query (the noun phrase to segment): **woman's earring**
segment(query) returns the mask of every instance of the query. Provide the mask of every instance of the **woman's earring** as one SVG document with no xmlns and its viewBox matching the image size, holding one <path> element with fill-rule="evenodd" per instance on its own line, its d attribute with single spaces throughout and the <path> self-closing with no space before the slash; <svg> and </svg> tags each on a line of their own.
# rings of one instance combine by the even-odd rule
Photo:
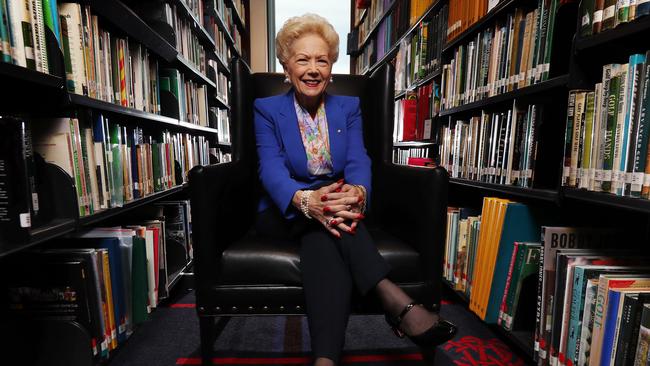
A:
<svg viewBox="0 0 650 366">
<path fill-rule="evenodd" d="M 286 84 L 290 83 L 290 81 L 288 77 L 289 76 L 285 76 L 285 78 L 283 82 Z"/>
<path fill-rule="evenodd" d="M 333 76 L 332 78 L 331 76 L 329 82 L 332 83 L 334 82 Z"/>
</svg>

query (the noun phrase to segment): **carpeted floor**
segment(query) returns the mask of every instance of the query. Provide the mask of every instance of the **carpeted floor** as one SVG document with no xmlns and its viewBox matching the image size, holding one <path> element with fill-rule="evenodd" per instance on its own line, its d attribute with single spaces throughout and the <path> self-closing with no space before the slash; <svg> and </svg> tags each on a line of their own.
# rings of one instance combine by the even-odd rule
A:
<svg viewBox="0 0 650 366">
<path fill-rule="evenodd" d="M 213 362 L 219 365 L 308 365 L 310 346 L 306 319 L 302 317 L 244 317 L 230 319 L 215 344 L 218 356 Z M 117 352 L 108 366 L 135 366 L 200 365 L 198 320 L 195 312 L 193 291 L 186 291 L 173 300 L 155 310 L 148 321 L 137 329 L 125 345 Z M 445 301 L 441 311 L 442 316 L 458 325 L 460 331 L 453 340 L 439 347 L 436 356 L 436 365 L 524 366 L 524 361 L 515 354 L 482 323 L 461 305 Z M 358 366 L 371 365 L 376 366 L 395 365 L 414 366 L 423 364 L 421 355 L 409 340 L 397 338 L 386 324 L 382 316 L 352 316 L 349 323 L 344 352 L 343 363 Z"/>
</svg>

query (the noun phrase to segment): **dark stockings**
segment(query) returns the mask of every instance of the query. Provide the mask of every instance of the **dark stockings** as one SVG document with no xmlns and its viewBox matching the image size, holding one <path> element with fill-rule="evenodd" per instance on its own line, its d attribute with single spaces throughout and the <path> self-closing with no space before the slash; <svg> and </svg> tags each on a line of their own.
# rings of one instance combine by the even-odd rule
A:
<svg viewBox="0 0 650 366">
<path fill-rule="evenodd" d="M 400 314 L 406 305 L 413 301 L 404 291 L 388 279 L 384 279 L 379 282 L 375 288 L 385 310 L 391 316 L 395 316 Z M 401 330 L 408 335 L 417 335 L 421 334 L 438 322 L 438 315 L 430 312 L 422 306 L 414 306 L 404 317 L 400 325 Z"/>
</svg>

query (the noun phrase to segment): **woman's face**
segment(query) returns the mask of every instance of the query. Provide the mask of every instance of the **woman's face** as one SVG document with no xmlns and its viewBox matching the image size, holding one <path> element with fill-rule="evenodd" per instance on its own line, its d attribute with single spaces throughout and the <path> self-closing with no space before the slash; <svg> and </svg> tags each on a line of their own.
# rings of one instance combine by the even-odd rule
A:
<svg viewBox="0 0 650 366">
<path fill-rule="evenodd" d="M 295 90 L 298 100 L 309 104 L 318 102 L 325 90 L 329 82 L 332 68 L 332 63 L 329 56 L 329 47 L 326 41 L 320 36 L 313 34 L 306 34 L 294 41 L 292 45 L 292 55 L 285 63 L 284 67 L 285 73 L 291 82 Z"/>
</svg>

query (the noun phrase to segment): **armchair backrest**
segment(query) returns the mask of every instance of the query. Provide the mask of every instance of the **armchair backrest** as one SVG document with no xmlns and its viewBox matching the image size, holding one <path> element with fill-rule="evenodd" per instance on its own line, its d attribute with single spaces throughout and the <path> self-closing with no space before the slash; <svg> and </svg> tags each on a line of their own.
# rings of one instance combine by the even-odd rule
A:
<svg viewBox="0 0 650 366">
<path fill-rule="evenodd" d="M 332 94 L 352 96 L 360 97 L 363 121 L 365 146 L 373 163 L 388 162 L 392 161 L 392 144 L 394 97 L 394 67 L 390 64 L 385 64 L 377 70 L 370 76 L 333 74 L 334 82 L 329 85 L 327 91 Z M 234 58 L 231 63 L 232 83 L 233 96 L 232 94 L 231 132 L 233 148 L 232 153 L 233 161 L 242 162 L 247 165 L 257 166 L 257 159 L 253 121 L 253 102 L 256 98 L 272 96 L 287 92 L 291 84 L 283 83 L 284 75 L 280 73 L 259 73 L 251 74 L 247 66 L 239 58 Z"/>
</svg>

